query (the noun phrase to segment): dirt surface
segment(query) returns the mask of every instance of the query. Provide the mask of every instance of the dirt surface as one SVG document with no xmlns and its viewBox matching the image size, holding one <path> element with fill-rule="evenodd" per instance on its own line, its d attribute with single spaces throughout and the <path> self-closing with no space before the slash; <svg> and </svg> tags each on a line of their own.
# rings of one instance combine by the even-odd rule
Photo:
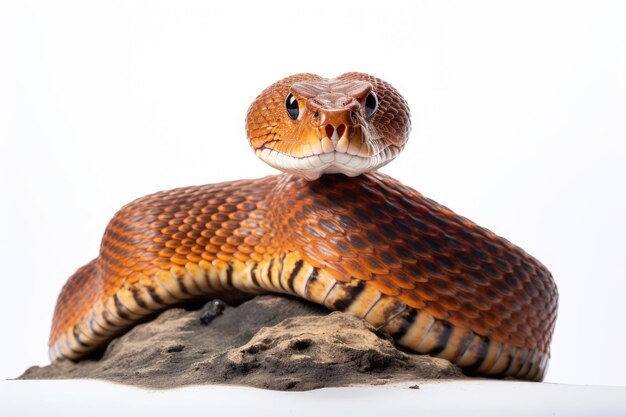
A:
<svg viewBox="0 0 626 417">
<path fill-rule="evenodd" d="M 280 390 L 304 390 L 334 386 L 375 385 L 391 383 L 406 383 L 410 387 L 423 380 L 465 378 L 458 367 L 445 360 L 405 352 L 396 348 L 390 339 L 376 331 L 362 320 L 340 312 L 329 313 L 326 309 L 296 299 L 271 295 L 256 297 L 235 307 L 226 306 L 223 310 L 215 303 L 207 303 L 201 310 L 191 311 L 180 308 L 167 310 L 151 321 L 137 326 L 111 343 L 100 359 L 83 360 L 76 363 L 67 360 L 57 361 L 49 366 L 29 368 L 19 379 L 54 379 L 93 378 L 152 388 L 169 388 L 193 384 L 233 384 Z"/>
</svg>

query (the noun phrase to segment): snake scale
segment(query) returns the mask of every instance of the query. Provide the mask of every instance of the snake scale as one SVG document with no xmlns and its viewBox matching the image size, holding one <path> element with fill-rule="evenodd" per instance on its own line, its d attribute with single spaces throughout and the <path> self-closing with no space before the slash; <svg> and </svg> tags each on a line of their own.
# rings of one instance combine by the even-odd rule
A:
<svg viewBox="0 0 626 417">
<path fill-rule="evenodd" d="M 250 146 L 263 161 L 283 171 L 281 175 L 171 190 L 146 196 L 122 207 L 106 228 L 98 257 L 71 276 L 58 297 L 49 343 L 51 358 L 77 359 L 108 344 L 113 338 L 157 312 L 187 300 L 216 297 L 228 293 L 286 293 L 363 318 L 376 328 L 392 336 L 398 344 L 420 353 L 448 359 L 470 374 L 542 380 L 546 371 L 557 310 L 557 290 L 549 270 L 522 249 L 377 170 L 397 156 L 407 141 L 411 127 L 408 104 L 392 85 L 362 73 L 347 73 L 331 80 L 307 73 L 288 77 L 265 89 L 251 105 L 246 121 Z"/>
</svg>

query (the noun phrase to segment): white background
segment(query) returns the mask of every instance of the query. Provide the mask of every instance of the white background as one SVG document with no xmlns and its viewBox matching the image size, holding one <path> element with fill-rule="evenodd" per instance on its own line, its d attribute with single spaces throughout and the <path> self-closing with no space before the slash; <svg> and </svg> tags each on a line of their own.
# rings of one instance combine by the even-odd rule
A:
<svg viewBox="0 0 626 417">
<path fill-rule="evenodd" d="M 0 378 L 15 377 L 31 364 L 47 364 L 47 336 L 57 295 L 68 276 L 97 255 L 102 232 L 115 211 L 130 200 L 161 189 L 267 175 L 275 172 L 255 157 L 246 142 L 243 122 L 249 102 L 268 84 L 294 72 L 313 72 L 330 77 L 352 70 L 368 72 L 392 82 L 412 106 L 414 129 L 406 151 L 383 171 L 523 247 L 551 269 L 560 290 L 560 307 L 547 382 L 626 385 L 625 345 L 626 249 L 626 3 L 615 1 L 518 2 L 264 1 L 245 3 L 219 1 L 0 2 L 0 305 Z"/>
<path fill-rule="evenodd" d="M 626 387 L 611 387 L 541 384 L 525 382 L 477 380 L 419 384 L 419 389 L 408 389 L 412 384 L 405 383 L 389 386 L 327 388 L 303 392 L 279 392 L 242 387 L 207 385 L 168 390 L 148 390 L 100 381 L 71 380 L 57 381 L 0 381 L 0 413 L 5 416 L 75 416 L 104 417 L 134 415 L 148 415 L 152 417 L 208 414 L 223 417 L 253 415 L 260 417 L 279 417 L 286 416 L 311 417 L 344 415 L 364 417 L 390 415 L 397 417 L 411 416 L 446 417 L 452 416 L 475 417 L 577 417 L 582 416 L 603 417 L 607 416 L 623 417 L 626 409 Z"/>
</svg>

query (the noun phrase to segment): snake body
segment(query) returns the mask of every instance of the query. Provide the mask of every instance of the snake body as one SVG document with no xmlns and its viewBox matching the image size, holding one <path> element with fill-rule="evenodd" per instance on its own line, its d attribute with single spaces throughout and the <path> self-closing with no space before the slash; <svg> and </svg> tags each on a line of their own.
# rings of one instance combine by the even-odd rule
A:
<svg viewBox="0 0 626 417">
<path fill-rule="evenodd" d="M 286 293 L 360 317 L 394 338 L 399 344 L 417 352 L 445 358 L 474 374 L 542 380 L 548 363 L 550 343 L 556 318 L 558 292 L 550 273 L 541 263 L 518 247 L 375 169 L 393 159 L 403 147 L 410 128 L 407 102 L 388 83 L 364 74 L 350 73 L 329 81 L 307 73 L 283 79 L 265 90 L 250 107 L 247 123 L 250 144 L 262 159 L 286 173 L 263 178 L 176 189 L 143 197 L 122 208 L 107 225 L 98 257 L 72 275 L 58 297 L 50 339 L 50 357 L 77 359 L 105 345 L 125 330 L 167 308 L 187 300 L 216 297 L 226 293 Z"/>
</svg>

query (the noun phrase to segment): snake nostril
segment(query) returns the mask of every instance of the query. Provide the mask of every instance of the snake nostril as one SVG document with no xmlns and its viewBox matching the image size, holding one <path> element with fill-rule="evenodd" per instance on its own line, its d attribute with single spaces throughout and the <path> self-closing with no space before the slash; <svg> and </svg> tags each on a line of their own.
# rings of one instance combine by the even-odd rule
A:
<svg viewBox="0 0 626 417">
<path fill-rule="evenodd" d="M 325 127 L 325 131 L 327 136 L 329 139 L 332 138 L 334 132 L 334 128 L 331 124 L 327 124 Z M 342 124 L 341 126 L 343 126 Z"/>
<path fill-rule="evenodd" d="M 340 124 L 337 128 L 337 134 L 340 139 L 343 135 L 346 129 L 346 126 L 344 124 Z"/>
</svg>

